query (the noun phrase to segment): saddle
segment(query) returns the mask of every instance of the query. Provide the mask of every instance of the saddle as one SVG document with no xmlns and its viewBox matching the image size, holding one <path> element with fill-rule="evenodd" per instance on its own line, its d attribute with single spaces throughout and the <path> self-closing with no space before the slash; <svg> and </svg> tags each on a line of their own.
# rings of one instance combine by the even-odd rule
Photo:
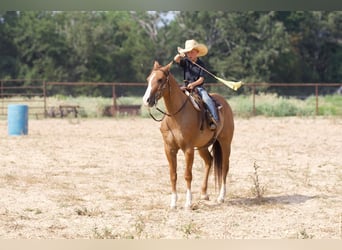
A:
<svg viewBox="0 0 342 250">
<path fill-rule="evenodd" d="M 197 92 L 198 91 L 193 91 L 189 92 L 187 89 L 183 89 L 184 93 L 187 95 L 195 109 L 199 112 L 201 113 L 201 124 L 200 129 L 203 130 L 204 128 L 204 126 L 205 122 L 208 126 L 212 121 L 212 116 L 209 110 L 204 103 L 201 97 Z M 216 107 L 218 107 L 218 105 L 214 99 L 213 98 Z M 210 95 L 210 94 L 208 95 L 212 98 Z"/>
</svg>

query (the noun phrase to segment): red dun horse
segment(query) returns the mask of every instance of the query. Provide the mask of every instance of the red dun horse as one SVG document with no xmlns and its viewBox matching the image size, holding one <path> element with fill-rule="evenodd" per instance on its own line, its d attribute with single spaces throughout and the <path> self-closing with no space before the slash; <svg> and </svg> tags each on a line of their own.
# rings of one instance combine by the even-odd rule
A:
<svg viewBox="0 0 342 250">
<path fill-rule="evenodd" d="M 170 72 L 171 63 L 165 66 L 161 66 L 158 62 L 155 62 L 151 74 L 147 77 L 148 85 L 143 98 L 144 105 L 151 107 L 155 106 L 160 98 L 164 99 L 166 111 L 166 116 L 162 121 L 160 129 L 164 142 L 164 148 L 167 159 L 169 163 L 170 178 L 172 191 L 171 198 L 171 208 L 176 208 L 177 198 L 176 184 L 177 180 L 177 154 L 180 148 L 183 152 L 185 157 L 185 178 L 187 187 L 185 208 L 190 208 L 192 204 L 191 184 L 192 180 L 192 169 L 194 158 L 194 150 L 197 148 L 201 157 L 204 161 L 205 165 L 205 171 L 204 178 L 201 190 L 201 198 L 208 200 L 207 186 L 210 169 L 213 162 L 215 170 L 215 177 L 218 182 L 219 191 L 218 202 L 223 204 L 226 192 L 226 179 L 229 169 L 229 160 L 234 127 L 233 114 L 231 108 L 224 98 L 217 94 L 212 94 L 213 99 L 221 106 L 218 113 L 220 119 L 216 131 L 211 131 L 206 123 L 203 124 L 203 117 L 200 112 L 195 109 L 184 92 L 180 88 L 178 83 Z M 212 145 L 212 155 L 208 148 Z"/>
</svg>

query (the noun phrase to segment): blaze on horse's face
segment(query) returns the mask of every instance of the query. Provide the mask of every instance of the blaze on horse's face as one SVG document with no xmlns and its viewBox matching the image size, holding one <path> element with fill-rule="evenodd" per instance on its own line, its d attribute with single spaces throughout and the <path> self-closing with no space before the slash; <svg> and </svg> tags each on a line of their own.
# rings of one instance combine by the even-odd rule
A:
<svg viewBox="0 0 342 250">
<path fill-rule="evenodd" d="M 145 93 L 143 97 L 143 102 L 145 106 L 152 107 L 156 105 L 158 101 L 162 96 L 162 92 L 165 87 L 165 85 L 167 81 L 167 77 L 166 70 L 161 67 L 158 62 L 155 62 L 154 65 L 153 69 L 151 73 L 147 78 L 148 86 Z"/>
</svg>

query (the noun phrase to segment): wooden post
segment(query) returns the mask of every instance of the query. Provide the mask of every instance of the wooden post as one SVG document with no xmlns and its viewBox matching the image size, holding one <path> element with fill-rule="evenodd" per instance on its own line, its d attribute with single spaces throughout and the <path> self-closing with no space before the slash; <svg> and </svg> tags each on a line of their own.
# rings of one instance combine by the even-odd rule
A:
<svg viewBox="0 0 342 250">
<path fill-rule="evenodd" d="M 115 88 L 115 84 L 113 84 L 112 87 L 112 96 L 113 100 L 112 109 L 112 115 L 113 117 L 116 116 L 117 108 L 116 97 Z"/>
<path fill-rule="evenodd" d="M 46 103 L 47 101 L 46 86 L 46 82 L 47 81 L 43 80 L 43 88 L 44 104 L 44 118 L 48 117 L 47 116 L 47 107 Z"/>
<path fill-rule="evenodd" d="M 256 113 L 255 100 L 255 91 L 256 93 L 255 88 L 256 88 L 255 84 L 253 84 L 253 88 L 251 89 L 253 89 L 252 94 L 253 92 L 253 114 L 255 117 Z"/>
<path fill-rule="evenodd" d="M 315 88 L 316 102 L 316 115 L 320 114 L 319 113 L 318 104 L 318 83 L 315 84 Z"/>
<path fill-rule="evenodd" d="M 2 102 L 2 107 L 1 108 L 2 112 L 1 112 L 3 116 L 4 114 L 4 103 L 3 88 L 3 81 L 0 81 L 0 86 L 1 92 L 0 90 L 0 95 Z"/>
</svg>

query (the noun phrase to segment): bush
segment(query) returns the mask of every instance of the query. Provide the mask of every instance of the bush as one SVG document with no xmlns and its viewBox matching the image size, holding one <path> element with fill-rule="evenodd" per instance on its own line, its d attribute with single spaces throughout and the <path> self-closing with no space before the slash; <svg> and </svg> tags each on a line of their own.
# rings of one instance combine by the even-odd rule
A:
<svg viewBox="0 0 342 250">
<path fill-rule="evenodd" d="M 257 115 L 272 117 L 293 116 L 314 116 L 316 113 L 316 97 L 312 96 L 303 100 L 292 98 L 279 97 L 273 94 L 260 94 L 255 96 L 256 114 Z M 47 108 L 56 107 L 60 105 L 80 105 L 80 116 L 92 118 L 97 117 L 103 117 L 105 108 L 114 104 L 112 98 L 83 96 L 75 97 L 59 95 L 47 98 Z M 325 96 L 320 96 L 318 102 L 319 106 L 318 115 L 327 116 L 342 116 L 342 95 L 329 95 Z M 228 101 L 232 108 L 235 116 L 245 117 L 249 117 L 253 116 L 253 95 L 241 95 L 229 98 Z M 117 100 L 117 105 L 142 105 L 142 96 L 118 97 Z M 150 112 L 158 119 L 162 118 L 164 116 L 153 107 Z M 148 109 L 142 106 L 141 109 L 141 116 L 148 118 L 150 117 Z M 165 110 L 164 102 L 160 99 L 158 106 L 161 110 Z M 12 103 L 10 99 L 3 99 L 3 106 L 6 107 L 8 103 Z M 43 100 L 38 97 L 32 97 L 36 102 L 43 103 Z M 27 104 L 31 105 L 32 101 Z"/>
</svg>

